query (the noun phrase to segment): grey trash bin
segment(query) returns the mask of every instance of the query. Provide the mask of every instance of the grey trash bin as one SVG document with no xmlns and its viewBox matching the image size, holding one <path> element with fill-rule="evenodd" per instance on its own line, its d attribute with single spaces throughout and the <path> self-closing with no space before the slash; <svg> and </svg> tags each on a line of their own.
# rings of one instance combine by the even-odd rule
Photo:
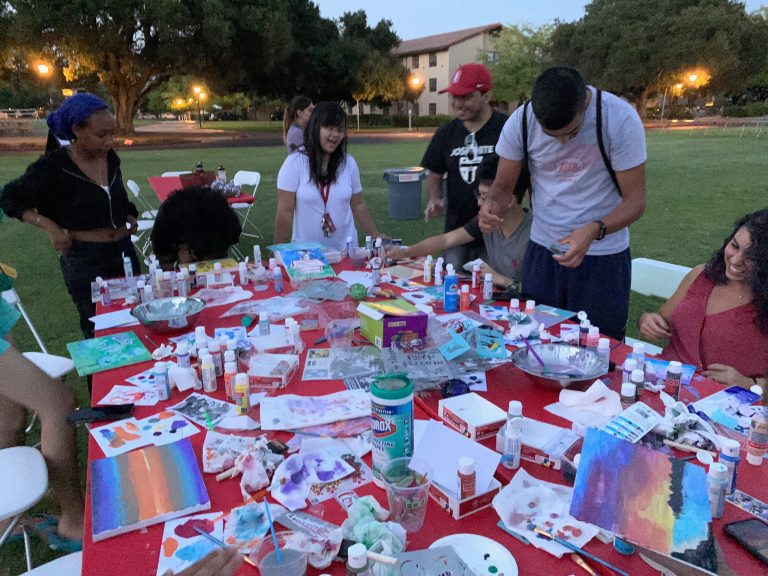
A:
<svg viewBox="0 0 768 576">
<path fill-rule="evenodd" d="M 422 214 L 421 199 L 421 182 L 425 176 L 425 170 L 420 167 L 404 167 L 400 168 L 391 168 L 384 171 L 384 178 L 388 184 L 388 211 L 390 219 L 397 220 L 407 220 L 420 218 Z"/>
</svg>

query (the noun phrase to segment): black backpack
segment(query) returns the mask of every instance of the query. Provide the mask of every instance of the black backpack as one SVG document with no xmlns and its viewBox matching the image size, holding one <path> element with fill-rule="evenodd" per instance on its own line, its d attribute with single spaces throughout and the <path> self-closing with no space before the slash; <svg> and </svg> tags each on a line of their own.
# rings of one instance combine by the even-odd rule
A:
<svg viewBox="0 0 768 576">
<path fill-rule="evenodd" d="M 522 128 L 522 135 L 524 147 L 524 159 L 515 189 L 515 193 L 529 189 L 532 196 L 533 191 L 531 184 L 530 173 L 528 165 L 528 159 L 529 159 L 527 142 L 528 138 L 527 113 L 527 108 L 531 100 L 525 102 L 523 109 Z M 596 96 L 596 128 L 598 145 L 602 158 L 614 184 L 621 196 L 621 189 L 610 161 L 605 150 L 603 139 L 602 126 L 602 101 L 601 97 L 602 91 L 598 89 Z"/>
</svg>

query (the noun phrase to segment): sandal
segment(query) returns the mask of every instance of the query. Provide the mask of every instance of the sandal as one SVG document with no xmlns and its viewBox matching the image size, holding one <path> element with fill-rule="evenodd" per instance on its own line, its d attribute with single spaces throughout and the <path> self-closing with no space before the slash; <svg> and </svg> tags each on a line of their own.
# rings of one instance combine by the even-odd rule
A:
<svg viewBox="0 0 768 576">
<path fill-rule="evenodd" d="M 36 514 L 32 517 L 42 519 L 38 522 L 34 522 L 27 525 L 27 528 L 31 534 L 39 538 L 48 545 L 49 548 L 55 551 L 68 554 L 82 550 L 82 540 L 66 538 L 58 534 L 58 518 L 47 514 Z"/>
<path fill-rule="evenodd" d="M 43 531 L 52 526 L 57 527 L 59 522 L 58 518 L 52 515 L 43 513 L 37 513 L 20 521 L 15 528 L 13 533 L 6 539 L 6 543 L 10 543 L 23 542 L 23 535 L 22 528 L 28 528 L 31 535 L 34 529 L 35 530 Z M 39 521 L 33 521 L 32 518 L 39 519 Z M 30 528 L 34 525 L 36 529 Z"/>
</svg>

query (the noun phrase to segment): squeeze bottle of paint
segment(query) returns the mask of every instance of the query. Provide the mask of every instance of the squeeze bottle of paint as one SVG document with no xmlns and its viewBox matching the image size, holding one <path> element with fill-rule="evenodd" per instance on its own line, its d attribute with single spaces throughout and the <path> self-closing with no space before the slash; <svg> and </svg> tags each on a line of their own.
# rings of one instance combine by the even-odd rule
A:
<svg viewBox="0 0 768 576">
<path fill-rule="evenodd" d="M 96 278 L 97 282 L 99 283 L 101 296 L 101 301 L 103 306 L 112 306 L 112 301 L 110 291 L 108 285 L 108 283 L 99 277 Z"/>
<path fill-rule="evenodd" d="M 211 354 L 207 354 L 201 358 L 201 377 L 203 384 L 203 390 L 208 393 L 216 391 L 217 387 L 215 366 Z"/>
<path fill-rule="evenodd" d="M 458 467 L 458 484 L 459 500 L 464 500 L 475 495 L 476 491 L 476 475 L 474 459 L 473 458 L 464 456 L 464 457 L 459 458 Z"/>
<path fill-rule="evenodd" d="M 153 289 L 151 284 L 146 284 L 141 295 L 142 299 L 142 303 L 146 303 L 154 301 L 154 296 Z"/>
<path fill-rule="evenodd" d="M 348 548 L 348 555 L 346 567 L 346 576 L 369 576 L 370 573 L 366 546 L 361 543 L 356 543 Z"/>
<path fill-rule="evenodd" d="M 460 310 L 464 311 L 470 309 L 471 301 L 469 290 L 469 286 L 465 284 L 461 286 L 460 297 Z"/>
<path fill-rule="evenodd" d="M 345 253 L 347 257 L 349 257 L 351 253 L 352 247 L 352 239 L 351 235 L 346 237 L 345 249 Z"/>
<path fill-rule="evenodd" d="M 447 266 L 444 288 L 444 312 L 456 312 L 459 308 L 459 287 L 458 278 L 454 270 L 453 265 L 449 263 Z"/>
<path fill-rule="evenodd" d="M 637 369 L 644 370 L 645 359 L 644 344 L 641 342 L 635 342 L 633 345 L 633 349 L 630 355 L 630 357 L 636 361 L 637 365 Z"/>
<path fill-rule="evenodd" d="M 599 359 L 600 363 L 601 372 L 606 374 L 609 370 L 610 358 L 610 340 L 607 338 L 599 338 L 598 342 L 597 351 L 597 355 Z"/>
<path fill-rule="evenodd" d="M 520 463 L 520 437 L 522 433 L 522 425 L 523 421 L 522 412 L 522 403 L 518 401 L 509 401 L 507 416 L 507 420 L 504 432 L 504 452 L 502 462 L 505 467 L 511 469 L 515 469 L 519 467 Z"/>
<path fill-rule="evenodd" d="M 177 346 L 176 353 L 177 365 L 181 368 L 189 368 L 191 365 L 190 358 L 189 347 L 187 343 L 183 341 Z"/>
<path fill-rule="evenodd" d="M 275 267 L 273 271 L 273 281 L 274 291 L 277 293 L 283 293 L 283 279 L 281 271 L 279 267 Z"/>
<path fill-rule="evenodd" d="M 158 289 L 158 297 L 163 298 L 172 297 L 174 293 L 173 282 L 170 271 L 162 272 L 162 276 L 158 275 L 159 279 L 157 283 Z"/>
<path fill-rule="evenodd" d="M 186 297 L 188 293 L 188 289 L 186 280 L 182 272 L 178 272 L 176 275 L 176 280 L 177 292 L 179 297 Z"/>
<path fill-rule="evenodd" d="M 492 299 L 493 293 L 493 288 L 492 273 L 486 273 L 484 277 L 483 288 L 483 294 L 482 294 L 484 301 L 488 301 Z"/>
<path fill-rule="evenodd" d="M 637 368 L 637 364 L 635 360 L 630 357 L 627 357 L 623 365 L 622 370 L 622 382 L 629 382 L 632 371 Z"/>
<path fill-rule="evenodd" d="M 635 384 L 631 382 L 626 382 L 621 384 L 621 391 L 620 398 L 621 404 L 623 409 L 626 409 L 630 406 L 636 402 L 637 396 L 637 389 Z"/>
<path fill-rule="evenodd" d="M 678 361 L 670 361 L 666 373 L 664 384 L 664 391 L 669 395 L 674 398 L 675 401 L 679 400 L 682 372 L 682 364 Z"/>
<path fill-rule="evenodd" d="M 634 369 L 630 376 L 630 382 L 636 386 L 636 400 L 639 400 L 643 390 L 644 390 L 644 382 L 645 378 L 643 370 L 638 369 Z"/>
<path fill-rule="evenodd" d="M 259 264 L 253 272 L 253 287 L 254 291 L 264 291 L 268 289 L 269 281 L 267 269 L 260 265 Z"/>
<path fill-rule="evenodd" d="M 762 463 L 767 449 L 768 451 L 768 415 L 762 412 L 756 412 L 751 421 L 748 438 L 746 458 L 747 462 L 753 465 L 760 466 Z"/>
<path fill-rule="evenodd" d="M 432 280 L 432 263 L 433 259 L 431 255 L 428 255 L 425 260 L 423 266 L 423 283 L 430 283 Z"/>
<path fill-rule="evenodd" d="M 583 319 L 585 320 L 581 320 L 579 327 L 579 339 L 578 346 L 581 348 L 586 348 L 589 330 L 591 323 L 588 319 Z"/>
<path fill-rule="evenodd" d="M 712 518 L 721 518 L 723 514 L 725 495 L 727 494 L 729 482 L 728 475 L 728 469 L 724 464 L 717 462 L 710 464 L 707 476 L 707 485 L 710 504 L 710 509 Z"/>
<path fill-rule="evenodd" d="M 528 299 L 525 306 L 524 313 L 525 314 L 532 317 L 535 311 L 536 304 L 535 300 L 529 299 Z"/>
<path fill-rule="evenodd" d="M 442 257 L 439 257 L 436 262 L 434 272 L 434 286 L 443 286 L 443 265 L 444 261 Z"/>
<path fill-rule="evenodd" d="M 130 257 L 124 256 L 123 259 L 124 274 L 126 278 L 131 278 L 134 276 L 132 263 Z"/>
<path fill-rule="evenodd" d="M 515 298 L 510 299 L 509 309 L 509 313 L 510 315 L 514 314 L 519 313 L 521 312 L 519 299 Z"/>
<path fill-rule="evenodd" d="M 597 349 L 599 342 L 600 337 L 599 334 L 599 328 L 596 326 L 589 326 L 586 344 L 586 350 L 597 354 Z"/>
<path fill-rule="evenodd" d="M 223 376 L 224 371 L 223 366 L 223 357 L 221 352 L 221 348 L 219 342 L 214 339 L 209 343 L 208 348 L 214 364 L 215 370 L 215 376 L 218 377 Z"/>
<path fill-rule="evenodd" d="M 238 413 L 242 415 L 247 413 L 250 409 L 250 395 L 248 374 L 238 373 L 235 377 L 235 390 Z"/>
<path fill-rule="evenodd" d="M 256 267 L 257 267 L 261 266 L 262 262 L 262 257 L 260 247 L 260 245 L 254 245 L 253 248 L 253 262 Z"/>
<path fill-rule="evenodd" d="M 260 336 L 265 336 L 270 334 L 270 324 L 268 315 L 266 312 L 262 312 L 259 314 L 258 327 L 258 332 Z"/>
<path fill-rule="evenodd" d="M 248 284 L 247 264 L 244 262 L 240 262 L 238 265 L 239 280 L 241 285 L 244 286 Z"/>
<path fill-rule="evenodd" d="M 161 401 L 166 401 L 170 399 L 171 393 L 167 366 L 165 362 L 156 362 L 152 371 L 155 383 L 155 388 Z"/>
<path fill-rule="evenodd" d="M 382 259 L 382 261 L 384 257 L 382 245 L 382 240 L 379 236 L 375 239 L 374 246 L 374 257 L 377 257 Z"/>
<path fill-rule="evenodd" d="M 472 267 L 471 282 L 471 286 L 473 290 L 478 288 L 480 284 L 480 266 L 476 264 Z"/>
<path fill-rule="evenodd" d="M 188 268 L 191 288 L 192 287 L 197 287 L 197 270 L 196 265 L 195 263 L 191 263 Z"/>
<path fill-rule="evenodd" d="M 140 302 L 143 295 L 143 290 L 146 285 L 145 281 L 140 277 L 137 280 L 136 285 L 136 289 L 139 299 Z"/>
<path fill-rule="evenodd" d="M 370 261 L 372 272 L 372 286 L 375 288 L 380 284 L 381 280 L 381 272 L 382 260 L 378 256 L 374 256 Z"/>
<path fill-rule="evenodd" d="M 237 372 L 237 366 L 235 362 L 225 362 L 224 371 L 224 381 L 225 395 L 228 401 L 233 402 L 233 390 L 232 388 L 233 380 Z"/>
<path fill-rule="evenodd" d="M 368 234 L 365 238 L 365 247 L 369 258 L 372 257 L 373 245 L 372 237 Z"/>
<path fill-rule="evenodd" d="M 269 270 L 271 274 L 277 266 L 277 261 L 275 257 L 271 257 L 268 261 L 268 270 Z"/>
<path fill-rule="evenodd" d="M 735 490 L 736 486 L 738 470 L 738 466 L 740 462 L 740 443 L 734 439 L 721 437 L 720 441 L 721 445 L 721 449 L 718 458 L 718 462 L 722 463 L 729 470 L 728 478 L 729 482 L 728 493 L 732 494 Z"/>
</svg>

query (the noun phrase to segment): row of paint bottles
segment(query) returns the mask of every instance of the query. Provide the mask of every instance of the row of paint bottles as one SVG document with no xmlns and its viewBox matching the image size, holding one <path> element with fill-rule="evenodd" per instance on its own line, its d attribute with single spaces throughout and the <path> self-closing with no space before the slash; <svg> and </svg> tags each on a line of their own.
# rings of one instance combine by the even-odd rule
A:
<svg viewBox="0 0 768 576">
<path fill-rule="evenodd" d="M 520 467 L 521 439 L 523 425 L 522 406 L 520 401 L 509 401 L 507 419 L 504 431 L 504 445 L 502 463 L 507 469 L 516 469 Z"/>
</svg>

